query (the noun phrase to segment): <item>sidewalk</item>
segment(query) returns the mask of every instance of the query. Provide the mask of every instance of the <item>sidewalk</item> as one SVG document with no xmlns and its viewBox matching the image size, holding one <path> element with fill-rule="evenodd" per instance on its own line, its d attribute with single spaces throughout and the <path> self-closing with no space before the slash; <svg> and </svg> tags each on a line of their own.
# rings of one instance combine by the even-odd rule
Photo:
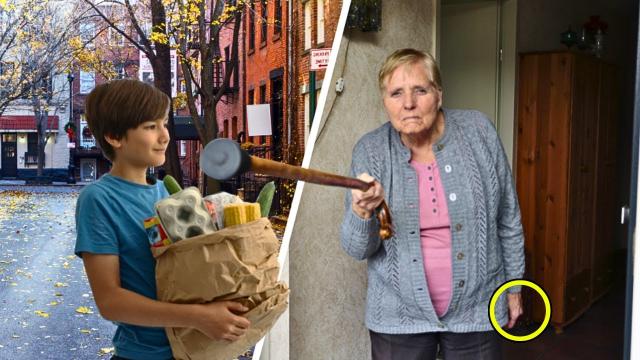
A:
<svg viewBox="0 0 640 360">
<path fill-rule="evenodd" d="M 26 180 L 0 180 L 0 186 L 84 186 L 90 184 L 90 182 L 77 182 L 74 184 L 69 184 L 66 182 L 57 182 L 55 181 L 50 184 L 45 185 L 39 184 L 27 184 Z"/>
</svg>

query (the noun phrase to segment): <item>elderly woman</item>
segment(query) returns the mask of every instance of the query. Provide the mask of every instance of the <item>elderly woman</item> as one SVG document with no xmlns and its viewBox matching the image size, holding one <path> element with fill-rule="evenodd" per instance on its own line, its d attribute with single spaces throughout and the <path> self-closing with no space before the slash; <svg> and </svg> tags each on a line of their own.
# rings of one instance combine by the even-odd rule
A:
<svg viewBox="0 0 640 360">
<path fill-rule="evenodd" d="M 490 120 L 479 111 L 442 109 L 442 83 L 437 65 L 429 54 L 411 48 L 395 51 L 387 58 L 379 73 L 379 85 L 389 122 L 360 138 L 353 151 L 351 172 L 362 180 L 375 182 L 367 192 L 352 190 L 347 193 L 346 208 L 341 231 L 342 246 L 351 257 L 368 260 L 368 285 L 366 324 L 370 332 L 373 359 L 435 359 L 438 345 L 446 359 L 501 359 L 501 340 L 492 327 L 488 312 L 491 295 L 505 281 L 522 277 L 524 270 L 523 234 L 518 203 L 511 172 L 502 145 Z M 496 304 L 496 317 L 501 326 L 512 327 L 522 312 L 520 287 L 511 287 Z M 375 210 L 385 198 L 389 205 L 394 223 L 394 237 L 381 241 Z"/>
</svg>

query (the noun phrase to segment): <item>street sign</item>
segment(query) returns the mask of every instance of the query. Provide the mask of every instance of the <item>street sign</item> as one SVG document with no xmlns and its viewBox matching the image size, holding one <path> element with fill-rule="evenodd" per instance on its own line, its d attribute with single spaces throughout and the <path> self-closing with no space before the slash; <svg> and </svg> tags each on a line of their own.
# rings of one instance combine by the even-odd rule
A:
<svg viewBox="0 0 640 360">
<path fill-rule="evenodd" d="M 315 71 L 325 69 L 327 68 L 329 61 L 331 49 L 329 48 L 322 49 L 311 49 L 310 66 L 310 71 Z"/>
</svg>

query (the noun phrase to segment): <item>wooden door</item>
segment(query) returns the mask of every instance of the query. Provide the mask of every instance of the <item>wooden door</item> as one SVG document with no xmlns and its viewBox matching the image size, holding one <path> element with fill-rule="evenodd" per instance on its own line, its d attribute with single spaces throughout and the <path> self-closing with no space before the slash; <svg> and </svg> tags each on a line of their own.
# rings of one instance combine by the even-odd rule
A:
<svg viewBox="0 0 640 360">
<path fill-rule="evenodd" d="M 565 321 L 569 321 L 589 304 L 592 296 L 591 290 L 592 251 L 595 227 L 595 178 L 597 162 L 597 136 L 599 81 L 598 65 L 593 58 L 581 55 L 574 55 L 574 66 L 571 132 L 570 145 L 571 149 L 569 179 L 569 214 L 567 246 L 567 288 Z"/>
<path fill-rule="evenodd" d="M 568 170 L 570 105 L 572 64 L 568 53 L 536 53 L 522 55 L 520 61 L 518 118 L 517 165 L 517 187 L 521 208 L 525 238 L 525 247 L 527 267 L 527 275 L 543 287 L 547 292 L 553 305 L 552 322 L 561 323 L 564 304 L 564 289 L 566 268 L 567 178 Z M 544 316 L 544 308 L 540 301 L 527 301 L 533 304 L 531 319 L 540 322 Z"/>
</svg>

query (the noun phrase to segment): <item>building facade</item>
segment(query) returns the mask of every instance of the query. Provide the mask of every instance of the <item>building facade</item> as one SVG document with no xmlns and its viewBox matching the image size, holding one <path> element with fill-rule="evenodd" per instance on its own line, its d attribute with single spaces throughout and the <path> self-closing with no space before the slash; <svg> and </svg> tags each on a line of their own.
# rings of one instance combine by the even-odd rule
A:
<svg viewBox="0 0 640 360">
<path fill-rule="evenodd" d="M 295 10 L 293 24 L 293 31 L 295 39 L 293 57 L 295 73 L 293 90 L 295 94 L 293 108 L 295 119 L 295 130 L 293 134 L 297 161 L 301 162 L 312 121 L 311 115 L 312 109 L 310 75 L 310 64 L 311 50 L 331 48 L 333 43 L 342 7 L 342 0 L 305 0 L 295 2 Z M 323 82 L 325 70 L 317 70 L 315 74 L 315 95 L 316 105 Z"/>
</svg>

